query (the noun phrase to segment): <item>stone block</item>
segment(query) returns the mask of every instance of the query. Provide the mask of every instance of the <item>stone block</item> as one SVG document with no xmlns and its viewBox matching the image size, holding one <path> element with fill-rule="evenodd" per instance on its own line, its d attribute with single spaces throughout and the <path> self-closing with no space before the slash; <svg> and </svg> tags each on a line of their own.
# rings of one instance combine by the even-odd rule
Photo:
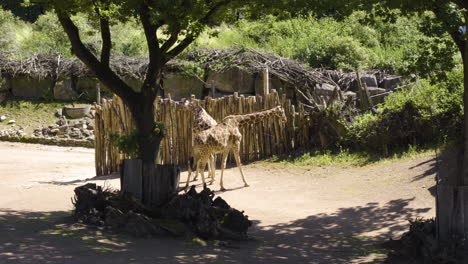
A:
<svg viewBox="0 0 468 264">
<path fill-rule="evenodd" d="M 54 81 L 51 79 L 42 79 L 40 80 L 36 79 L 32 79 L 25 77 L 19 77 L 10 79 L 10 83 L 13 96 L 17 97 L 40 98 L 48 95 L 54 86 Z"/>
<path fill-rule="evenodd" d="M 78 93 L 75 90 L 72 80 L 61 80 L 57 81 L 55 85 L 53 90 L 54 96 L 55 99 L 62 100 L 74 100 L 78 97 Z"/>
<path fill-rule="evenodd" d="M 378 87 L 378 84 L 376 76 L 372 74 L 362 74 L 361 79 L 361 81 L 362 83 L 367 85 L 367 87 Z"/>
<path fill-rule="evenodd" d="M 216 89 L 223 92 L 230 93 L 238 92 L 240 94 L 253 94 L 255 91 L 255 81 L 253 75 L 241 68 L 237 67 L 233 67 L 221 73 L 211 72 L 208 74 L 207 83 L 210 84 L 214 81 Z M 210 87 L 204 87 L 207 88 L 212 88 Z"/>
<path fill-rule="evenodd" d="M 394 90 L 397 86 L 401 84 L 402 80 L 401 77 L 385 77 L 383 80 L 382 84 L 383 88 L 391 90 Z"/>
<path fill-rule="evenodd" d="M 172 99 L 178 100 L 182 98 L 189 98 L 192 94 L 196 96 L 196 98 L 201 98 L 203 93 L 204 85 L 202 82 L 194 77 L 191 77 L 180 74 L 172 73 L 166 73 L 163 81 L 163 85 L 164 95 L 166 96 L 170 93 Z"/>
</svg>

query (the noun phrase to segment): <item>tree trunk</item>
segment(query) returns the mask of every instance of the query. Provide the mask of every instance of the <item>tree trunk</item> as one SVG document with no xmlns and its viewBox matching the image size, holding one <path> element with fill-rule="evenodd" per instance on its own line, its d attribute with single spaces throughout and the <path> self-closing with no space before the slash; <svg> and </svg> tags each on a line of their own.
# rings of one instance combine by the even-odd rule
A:
<svg viewBox="0 0 468 264">
<path fill-rule="evenodd" d="M 456 246 L 468 246 L 464 241 L 468 238 L 468 141 L 468 42 L 456 34 L 451 34 L 458 47 L 462 57 L 463 62 L 464 80 L 464 93 L 463 97 L 464 105 L 464 116 L 463 145 L 454 150 L 447 149 L 441 158 L 441 168 L 439 168 L 438 177 L 436 203 L 436 211 L 437 231 L 439 242 Z M 465 11 L 465 25 L 468 21 L 468 13 Z M 449 155 L 449 158 L 444 158 L 445 155 Z M 451 155 L 450 151 L 456 154 Z"/>
<path fill-rule="evenodd" d="M 468 42 L 464 41 L 463 45 L 462 56 L 463 61 L 464 83 L 464 121 L 463 140 L 464 144 L 463 145 L 464 149 L 463 154 L 463 170 L 461 176 L 457 180 L 458 185 L 468 185 Z"/>
</svg>

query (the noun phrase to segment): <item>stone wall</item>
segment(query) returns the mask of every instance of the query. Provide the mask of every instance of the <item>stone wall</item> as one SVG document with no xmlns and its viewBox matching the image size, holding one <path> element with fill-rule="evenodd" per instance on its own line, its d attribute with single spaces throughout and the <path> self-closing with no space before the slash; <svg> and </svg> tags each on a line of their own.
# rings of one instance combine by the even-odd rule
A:
<svg viewBox="0 0 468 264">
<path fill-rule="evenodd" d="M 220 72 L 208 72 L 203 80 L 180 72 L 167 72 L 164 77 L 163 82 L 163 92 L 165 96 L 171 95 L 171 98 L 178 100 L 182 98 L 188 98 L 192 95 L 199 99 L 211 94 L 211 87 L 214 83 L 216 96 L 230 95 L 236 92 L 241 95 L 263 95 L 263 74 L 259 73 L 251 73 L 245 69 L 235 66 Z M 96 90 L 99 84 L 96 78 L 85 77 L 81 78 L 76 77 L 66 78 L 62 78 L 58 80 L 48 79 L 35 79 L 22 76 L 18 76 L 13 78 L 6 76 L 0 76 L 0 93 L 8 92 L 16 97 L 53 99 L 68 101 L 72 101 L 80 98 L 82 99 L 95 100 L 96 96 Z M 362 82 L 368 85 L 371 95 L 376 95 L 394 90 L 401 82 L 401 77 L 383 77 L 378 73 L 374 74 L 363 74 L 361 78 Z M 297 95 L 293 86 L 273 75 L 270 75 L 269 84 L 271 89 L 277 90 L 280 94 L 284 94 L 294 102 Z M 332 94 L 334 89 L 331 85 L 323 84 L 316 87 L 317 94 L 326 97 Z M 142 81 L 134 78 L 125 78 L 124 81 L 137 92 L 141 89 Z M 348 92 L 356 92 L 358 87 L 354 79 L 349 86 L 341 90 Z M 111 94 L 105 86 L 101 86 L 101 92 Z M 353 78 L 352 74 L 348 74 L 349 78 Z"/>
</svg>

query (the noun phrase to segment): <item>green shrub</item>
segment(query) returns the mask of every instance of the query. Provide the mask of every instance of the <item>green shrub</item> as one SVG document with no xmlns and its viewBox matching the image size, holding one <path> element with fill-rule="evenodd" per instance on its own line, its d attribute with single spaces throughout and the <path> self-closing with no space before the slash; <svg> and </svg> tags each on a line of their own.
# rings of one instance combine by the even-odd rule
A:
<svg viewBox="0 0 468 264">
<path fill-rule="evenodd" d="M 242 20 L 232 26 L 224 25 L 218 28 L 215 37 L 207 32 L 200 37 L 192 47 L 225 48 L 234 48 L 241 47 L 257 49 L 306 63 L 312 67 L 322 67 L 334 69 L 353 70 L 357 68 L 378 69 L 393 73 L 406 75 L 415 74 L 425 77 L 430 77 L 441 72 L 450 71 L 455 65 L 457 61 L 453 55 L 457 53 L 448 34 L 428 36 L 422 32 L 425 22 L 425 16 L 416 16 L 409 18 L 395 14 L 395 21 L 389 22 L 385 17 L 374 15 L 372 21 L 363 22 L 367 15 L 363 12 L 357 12 L 341 22 L 327 16 L 319 19 L 312 17 L 302 17 L 283 20 L 270 16 L 257 21 Z"/>
<path fill-rule="evenodd" d="M 432 84 L 429 80 L 423 80 L 389 96 L 385 100 L 385 104 L 379 107 L 378 114 L 369 113 L 358 117 L 349 128 L 348 135 L 342 139 L 342 144 L 350 148 L 378 151 L 390 151 L 405 148 L 410 145 L 421 146 L 434 145 L 459 139 L 462 132 L 463 114 L 463 80 L 460 68 L 449 73 L 446 80 Z"/>
</svg>

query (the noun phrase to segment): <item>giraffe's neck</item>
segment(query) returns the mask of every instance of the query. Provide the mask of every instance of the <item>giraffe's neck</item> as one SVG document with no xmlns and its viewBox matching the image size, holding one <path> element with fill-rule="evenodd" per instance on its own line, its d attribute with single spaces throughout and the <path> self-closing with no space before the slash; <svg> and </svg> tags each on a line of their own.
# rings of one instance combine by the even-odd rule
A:
<svg viewBox="0 0 468 264">
<path fill-rule="evenodd" d="M 194 121 L 193 128 L 195 132 L 200 131 L 202 131 L 217 125 L 217 122 L 201 107 L 192 107 L 191 110 L 194 116 Z"/>
<path fill-rule="evenodd" d="M 273 109 L 267 110 L 255 113 L 248 114 L 244 115 L 235 115 L 227 116 L 224 120 L 229 120 L 236 123 L 238 126 L 242 126 L 259 122 L 272 116 L 274 116 L 280 111 L 277 107 Z"/>
</svg>

